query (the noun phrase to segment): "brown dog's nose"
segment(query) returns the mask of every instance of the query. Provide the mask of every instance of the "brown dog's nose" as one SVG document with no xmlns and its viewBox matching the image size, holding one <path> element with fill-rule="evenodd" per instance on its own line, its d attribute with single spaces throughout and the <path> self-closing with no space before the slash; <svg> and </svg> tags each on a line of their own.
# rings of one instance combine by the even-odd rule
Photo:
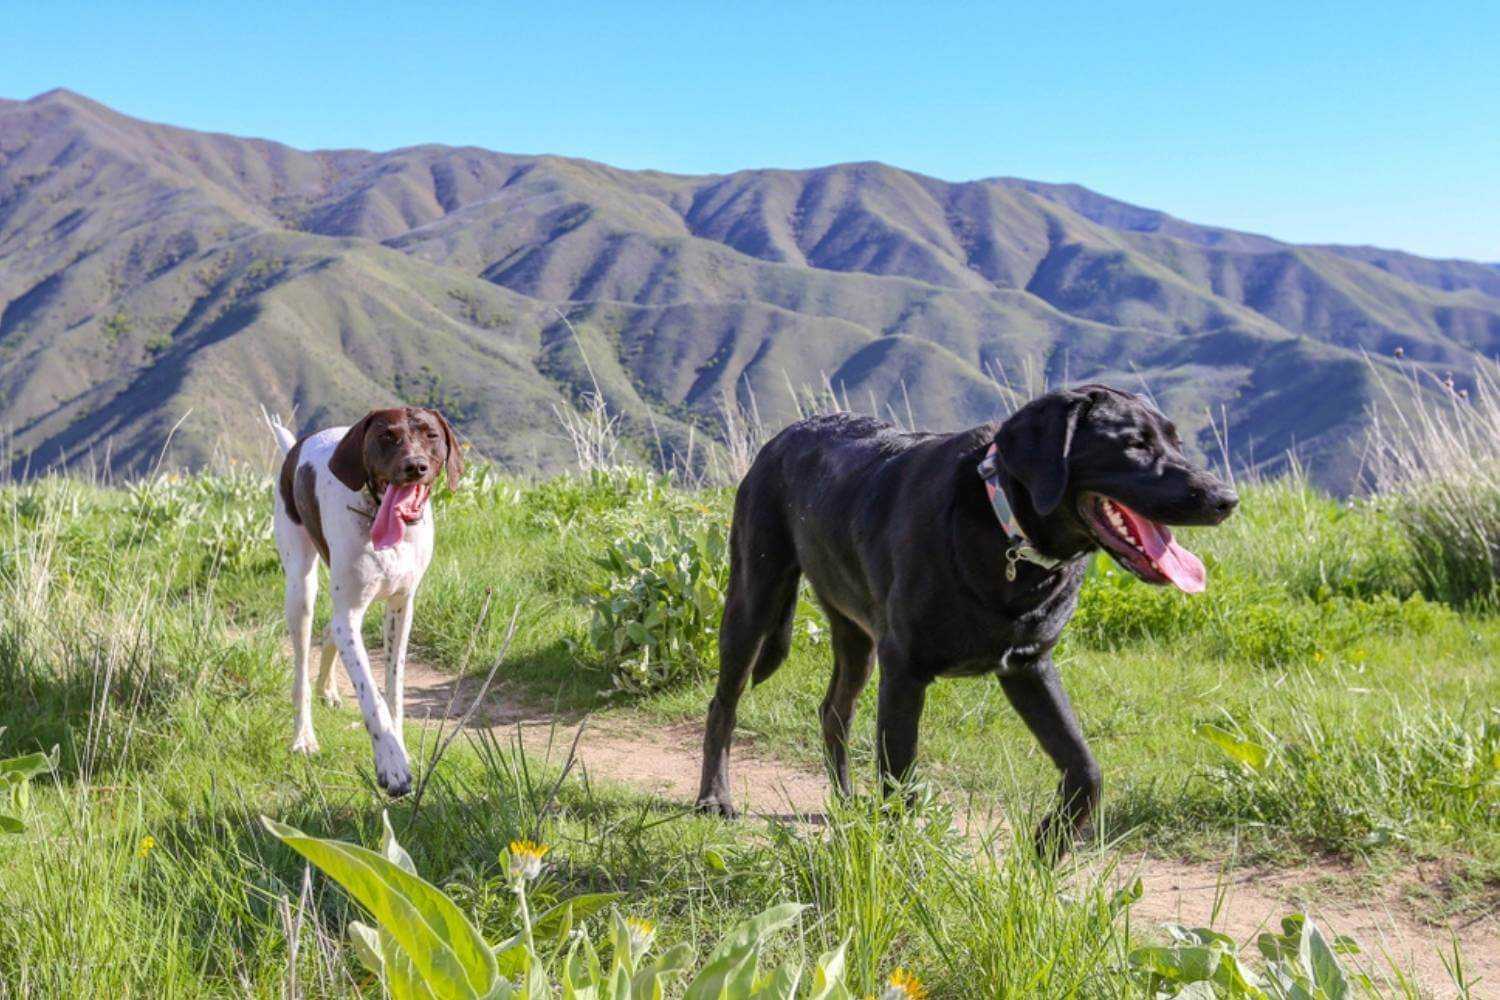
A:
<svg viewBox="0 0 1500 1000">
<path fill-rule="evenodd" d="M 429 469 L 428 463 L 424 459 L 418 458 L 407 460 L 403 468 L 403 473 L 407 480 L 411 481 L 420 479 L 426 475 Z"/>
</svg>

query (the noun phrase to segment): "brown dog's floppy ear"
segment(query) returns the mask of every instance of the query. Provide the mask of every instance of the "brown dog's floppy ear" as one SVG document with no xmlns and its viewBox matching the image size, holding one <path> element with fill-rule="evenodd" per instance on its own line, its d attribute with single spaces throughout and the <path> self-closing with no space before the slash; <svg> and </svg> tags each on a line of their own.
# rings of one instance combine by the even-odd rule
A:
<svg viewBox="0 0 1500 1000">
<path fill-rule="evenodd" d="M 446 418 L 437 410 L 429 408 L 428 412 L 436 418 L 440 426 L 444 437 L 446 449 L 444 462 L 449 490 L 456 490 L 458 484 L 464 470 L 464 462 L 459 442 L 455 433 Z"/>
<path fill-rule="evenodd" d="M 1000 460 L 1006 469 L 1027 488 L 1034 508 L 1040 516 L 1050 515 L 1062 501 L 1068 481 L 1068 457 L 1079 418 L 1090 397 L 1082 393 L 1066 391 L 1049 394 L 1029 403 L 1004 422 L 996 436 Z"/>
<path fill-rule="evenodd" d="M 373 415 L 367 415 L 346 432 L 329 459 L 328 469 L 345 487 L 357 492 L 364 488 L 369 478 L 364 458 L 365 437 Z"/>
</svg>

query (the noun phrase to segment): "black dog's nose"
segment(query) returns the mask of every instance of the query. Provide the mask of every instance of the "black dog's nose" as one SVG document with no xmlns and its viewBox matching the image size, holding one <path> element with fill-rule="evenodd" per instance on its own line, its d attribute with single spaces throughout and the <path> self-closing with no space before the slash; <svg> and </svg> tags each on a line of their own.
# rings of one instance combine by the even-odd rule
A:
<svg viewBox="0 0 1500 1000">
<path fill-rule="evenodd" d="M 414 459 L 406 462 L 403 468 L 404 474 L 408 480 L 414 480 L 422 478 L 427 474 L 429 467 L 428 463 L 424 460 L 420 459 Z"/>
<path fill-rule="evenodd" d="M 1233 489 L 1225 488 L 1213 497 L 1212 504 L 1215 511 L 1222 517 L 1226 517 L 1238 506 L 1239 500 L 1238 495 Z"/>
</svg>

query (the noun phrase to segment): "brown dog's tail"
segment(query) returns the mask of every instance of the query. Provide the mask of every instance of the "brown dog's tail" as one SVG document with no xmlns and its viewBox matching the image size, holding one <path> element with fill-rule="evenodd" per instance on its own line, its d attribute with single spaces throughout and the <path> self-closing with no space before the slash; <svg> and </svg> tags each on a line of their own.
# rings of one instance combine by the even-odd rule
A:
<svg viewBox="0 0 1500 1000">
<path fill-rule="evenodd" d="M 283 424 L 278 414 L 271 413 L 261 404 L 260 409 L 263 420 L 271 431 L 276 440 L 281 453 L 285 455 L 296 443 L 296 438 L 293 432 Z"/>
</svg>

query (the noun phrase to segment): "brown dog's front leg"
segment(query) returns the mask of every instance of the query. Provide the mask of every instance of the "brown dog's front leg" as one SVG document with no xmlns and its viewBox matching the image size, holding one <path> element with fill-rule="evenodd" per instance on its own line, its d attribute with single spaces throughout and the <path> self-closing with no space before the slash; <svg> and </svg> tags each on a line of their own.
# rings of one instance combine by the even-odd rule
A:
<svg viewBox="0 0 1500 1000">
<path fill-rule="evenodd" d="M 1036 846 L 1041 856 L 1055 861 L 1068 851 L 1074 839 L 1084 830 L 1100 798 L 1102 783 L 1100 768 L 1088 747 L 1054 665 L 1049 656 L 1000 680 L 1007 698 L 1061 773 L 1058 805 L 1040 824 L 1036 834 Z"/>
</svg>

